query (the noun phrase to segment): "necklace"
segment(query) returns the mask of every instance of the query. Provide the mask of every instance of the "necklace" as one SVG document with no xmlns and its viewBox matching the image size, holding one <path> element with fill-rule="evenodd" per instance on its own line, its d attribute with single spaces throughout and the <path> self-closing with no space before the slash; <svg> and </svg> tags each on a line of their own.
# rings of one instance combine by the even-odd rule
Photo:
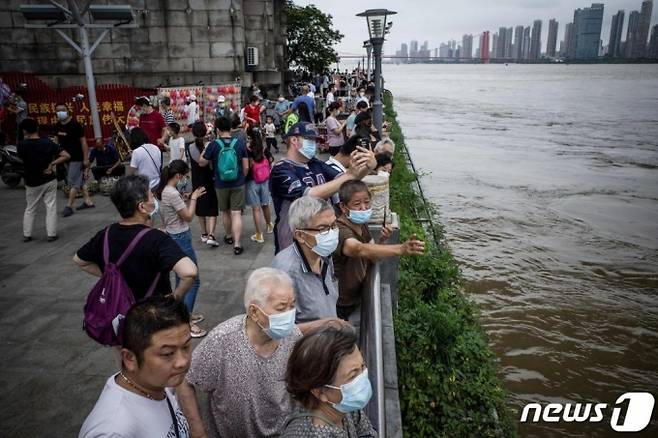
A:
<svg viewBox="0 0 658 438">
<path fill-rule="evenodd" d="M 141 393 L 142 395 L 151 400 L 156 400 L 152 395 L 142 389 L 135 383 L 126 376 L 124 375 L 122 371 L 119 374 L 127 384 Z M 166 395 L 163 391 L 162 396 L 166 398 Z"/>
</svg>

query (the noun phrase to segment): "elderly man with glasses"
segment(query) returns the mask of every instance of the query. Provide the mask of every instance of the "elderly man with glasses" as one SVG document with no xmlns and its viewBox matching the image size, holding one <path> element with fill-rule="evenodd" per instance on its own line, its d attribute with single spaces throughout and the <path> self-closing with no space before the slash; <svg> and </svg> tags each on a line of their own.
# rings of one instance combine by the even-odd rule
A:
<svg viewBox="0 0 658 438">
<path fill-rule="evenodd" d="M 290 205 L 288 222 L 294 238 L 293 244 L 276 254 L 271 266 L 289 274 L 293 281 L 296 294 L 296 321 L 300 323 L 319 319 L 336 317 L 336 304 L 338 297 L 338 288 L 334 280 L 335 274 L 331 256 L 337 247 L 339 234 L 334 209 L 327 201 L 307 195 L 296 200 Z"/>
</svg>

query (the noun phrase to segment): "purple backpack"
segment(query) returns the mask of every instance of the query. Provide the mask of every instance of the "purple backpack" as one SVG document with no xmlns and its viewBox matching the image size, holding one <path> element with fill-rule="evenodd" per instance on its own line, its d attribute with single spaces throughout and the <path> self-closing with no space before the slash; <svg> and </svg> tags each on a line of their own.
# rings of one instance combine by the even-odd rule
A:
<svg viewBox="0 0 658 438">
<path fill-rule="evenodd" d="M 151 230 L 150 228 L 143 229 L 133 238 L 129 245 L 116 263 L 110 263 L 109 258 L 109 227 L 105 230 L 103 250 L 103 255 L 105 266 L 102 276 L 89 293 L 84 310 L 84 317 L 83 328 L 91 338 L 104 345 L 115 346 L 122 344 L 122 321 L 128 311 L 136 302 L 133 293 L 123 277 L 120 268 L 122 264 L 129 256 L 143 236 Z M 159 272 L 144 298 L 151 296 L 160 278 Z"/>
</svg>

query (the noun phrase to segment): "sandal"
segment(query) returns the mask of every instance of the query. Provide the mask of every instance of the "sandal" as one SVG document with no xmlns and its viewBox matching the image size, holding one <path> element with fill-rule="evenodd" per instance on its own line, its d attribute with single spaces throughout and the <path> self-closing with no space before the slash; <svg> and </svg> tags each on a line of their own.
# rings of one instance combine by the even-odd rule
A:
<svg viewBox="0 0 658 438">
<path fill-rule="evenodd" d="M 241 247 L 235 247 L 233 248 L 234 252 L 234 255 L 239 255 L 243 253 L 243 248 Z"/>
<path fill-rule="evenodd" d="M 203 315 L 202 314 L 192 313 L 190 316 L 190 320 L 191 324 L 197 324 L 205 319 Z"/>
<path fill-rule="evenodd" d="M 195 324 L 191 323 L 190 326 L 190 333 L 191 337 L 195 338 L 199 338 L 204 337 L 207 333 L 207 331 L 202 329 Z"/>
<path fill-rule="evenodd" d="M 232 245 L 234 242 L 233 238 L 230 236 L 226 236 L 225 234 L 224 238 L 224 242 L 227 244 Z"/>
</svg>

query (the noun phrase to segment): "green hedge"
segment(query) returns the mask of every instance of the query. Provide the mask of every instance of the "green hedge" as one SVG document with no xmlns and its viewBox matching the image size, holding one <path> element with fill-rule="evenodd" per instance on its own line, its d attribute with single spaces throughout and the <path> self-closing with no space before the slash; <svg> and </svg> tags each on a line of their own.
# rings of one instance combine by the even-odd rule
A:
<svg viewBox="0 0 658 438">
<path fill-rule="evenodd" d="M 399 301 L 395 319 L 395 328 L 400 398 L 404 437 L 505 437 L 516 436 L 516 431 L 506 404 L 507 394 L 496 374 L 497 367 L 485 334 L 477 320 L 477 310 L 462 292 L 460 271 L 448 247 L 441 241 L 435 242 L 433 236 L 443 240 L 443 231 L 435 219 L 433 234 L 431 227 L 419 225 L 417 213 L 429 211 L 432 218 L 436 218 L 435 206 L 426 207 L 414 184 L 416 176 L 406 163 L 408 158 L 403 135 L 397 122 L 391 96 L 385 96 L 385 114 L 391 128 L 391 138 L 396 143 L 395 166 L 391 178 L 391 210 L 400 214 L 402 240 L 414 234 L 427 241 L 427 254 L 420 257 L 405 257 L 400 260 Z"/>
</svg>

